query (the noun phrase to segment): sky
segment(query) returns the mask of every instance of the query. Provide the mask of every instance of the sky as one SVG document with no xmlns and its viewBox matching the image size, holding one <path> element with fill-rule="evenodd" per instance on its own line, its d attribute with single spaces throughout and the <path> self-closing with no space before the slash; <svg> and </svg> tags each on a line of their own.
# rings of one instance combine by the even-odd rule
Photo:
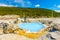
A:
<svg viewBox="0 0 60 40">
<path fill-rule="evenodd" d="M 12 6 L 16 7 L 20 7 L 33 8 L 44 8 L 53 10 L 57 10 L 60 11 L 60 0 L 0 0 L 0 6 L 5 6 L 12 7 Z"/>
</svg>

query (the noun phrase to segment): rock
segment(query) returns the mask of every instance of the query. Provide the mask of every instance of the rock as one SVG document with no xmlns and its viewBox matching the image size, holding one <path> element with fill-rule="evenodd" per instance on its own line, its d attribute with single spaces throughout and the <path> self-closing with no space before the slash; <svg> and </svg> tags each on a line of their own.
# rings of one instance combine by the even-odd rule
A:
<svg viewBox="0 0 60 40">
<path fill-rule="evenodd" d="M 60 40 L 60 32 L 58 31 L 54 31 L 56 32 L 52 32 L 50 33 L 52 37 L 56 39 L 56 40 Z"/>
<path fill-rule="evenodd" d="M 0 28 L 0 34 L 3 34 L 3 28 Z"/>
<path fill-rule="evenodd" d="M 50 37 L 50 35 L 48 34 L 46 34 L 37 39 L 40 40 L 51 40 Z"/>
<path fill-rule="evenodd" d="M 15 34 L 2 34 L 4 35 L 0 35 L 0 40 L 31 40 L 33 39 L 27 38 L 27 37 Z"/>
<path fill-rule="evenodd" d="M 60 32 L 58 31 L 54 31 L 56 32 L 50 32 L 38 38 L 38 40 L 60 40 Z"/>
<path fill-rule="evenodd" d="M 58 30 L 60 30 L 60 24 L 57 24 L 53 25 L 54 28 Z"/>
</svg>

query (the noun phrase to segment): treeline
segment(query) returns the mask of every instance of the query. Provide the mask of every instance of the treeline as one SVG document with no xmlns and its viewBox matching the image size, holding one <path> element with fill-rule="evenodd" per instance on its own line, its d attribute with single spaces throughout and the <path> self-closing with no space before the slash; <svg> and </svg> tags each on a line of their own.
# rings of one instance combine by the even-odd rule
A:
<svg viewBox="0 0 60 40">
<path fill-rule="evenodd" d="M 60 17 L 60 13 L 58 13 L 52 10 L 41 8 L 23 8 L 11 7 L 0 7 L 0 15 L 13 15 L 17 14 L 18 15 L 22 18 L 23 17 L 31 17 L 35 18 L 40 17 L 49 17 L 47 18 L 52 17 Z"/>
</svg>

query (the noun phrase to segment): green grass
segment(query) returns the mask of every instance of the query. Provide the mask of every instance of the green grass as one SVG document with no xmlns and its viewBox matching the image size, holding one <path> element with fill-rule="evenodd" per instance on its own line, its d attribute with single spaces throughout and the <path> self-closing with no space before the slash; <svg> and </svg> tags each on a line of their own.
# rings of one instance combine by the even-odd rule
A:
<svg viewBox="0 0 60 40">
<path fill-rule="evenodd" d="M 52 11 L 53 13 L 53 17 L 60 17 L 60 13 L 58 13 L 52 10 L 41 8 L 24 8 L 12 7 L 0 7 L 0 15 L 14 15 L 14 14 L 18 15 L 22 18 L 23 17 L 31 17 L 35 18 L 40 17 L 52 17 Z"/>
</svg>

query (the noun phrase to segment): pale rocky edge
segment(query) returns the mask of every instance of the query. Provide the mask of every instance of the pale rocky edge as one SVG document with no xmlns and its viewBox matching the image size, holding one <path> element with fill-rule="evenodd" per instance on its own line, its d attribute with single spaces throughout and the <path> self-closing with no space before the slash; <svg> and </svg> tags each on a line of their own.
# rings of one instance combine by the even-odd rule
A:
<svg viewBox="0 0 60 40">
<path fill-rule="evenodd" d="M 57 23 L 60 23 L 58 20 L 57 21 L 55 21 L 55 23 L 54 23 L 53 28 L 51 30 L 53 30 L 53 28 L 57 30 L 56 30 L 52 32 L 52 31 L 48 32 L 47 34 L 43 35 L 40 37 L 36 39 L 31 39 L 24 36 L 21 36 L 16 34 L 12 34 L 10 33 L 10 34 L 5 34 L 2 32 L 3 30 L 0 30 L 0 40 L 60 40 L 60 24 L 57 24 Z M 5 17 L 3 16 L 5 21 Z M 7 18 L 10 19 L 10 18 Z M 1 18 L 1 19 L 3 19 Z M 58 22 L 56 23 L 56 22 Z M 10 16 L 9 16 L 10 17 Z M 13 19 L 13 18 L 12 18 Z M 15 18 L 14 18 L 15 19 Z M 50 19 L 49 20 L 50 20 Z M 54 21 L 54 20 L 53 20 Z M 15 28 L 14 28 L 15 29 Z M 2 34 L 2 35 L 1 35 Z"/>
</svg>

